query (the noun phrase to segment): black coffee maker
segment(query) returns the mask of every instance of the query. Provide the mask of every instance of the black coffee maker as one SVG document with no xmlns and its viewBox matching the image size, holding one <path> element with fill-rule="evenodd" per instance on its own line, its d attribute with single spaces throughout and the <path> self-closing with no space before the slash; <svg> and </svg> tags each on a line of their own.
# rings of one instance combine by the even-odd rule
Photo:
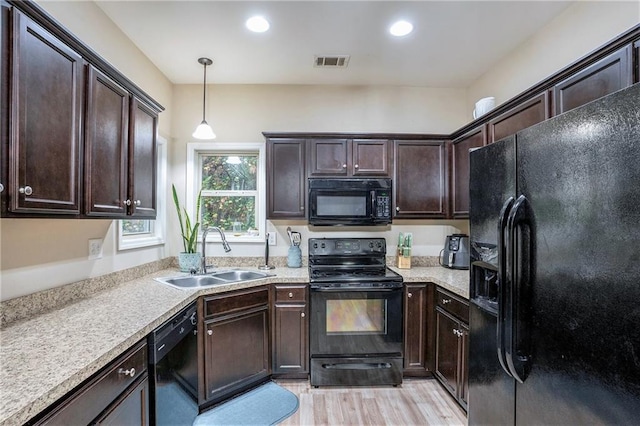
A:
<svg viewBox="0 0 640 426">
<path fill-rule="evenodd" d="M 464 270 L 469 269 L 469 237 L 465 234 L 453 234 L 446 237 L 445 245 L 443 249 L 441 250 L 439 258 L 439 264 L 442 266 L 453 269 L 462 269 Z"/>
</svg>

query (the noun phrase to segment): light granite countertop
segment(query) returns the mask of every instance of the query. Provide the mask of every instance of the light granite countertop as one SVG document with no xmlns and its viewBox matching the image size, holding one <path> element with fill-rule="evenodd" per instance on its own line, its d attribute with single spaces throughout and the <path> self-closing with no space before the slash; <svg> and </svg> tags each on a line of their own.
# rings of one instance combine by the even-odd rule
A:
<svg viewBox="0 0 640 426">
<path fill-rule="evenodd" d="M 0 331 L 0 425 L 23 424 L 102 368 L 199 296 L 273 283 L 308 283 L 308 271 L 306 267 L 295 269 L 278 267 L 269 272 L 274 275 L 265 279 L 198 290 L 176 288 L 157 282 L 154 278 L 181 275 L 176 269 L 163 269 L 140 278 L 127 281 L 46 313 L 38 314 L 11 324 Z M 468 299 L 468 271 L 458 271 L 437 267 L 415 267 L 411 269 L 392 268 L 403 276 L 405 282 L 432 282 Z M 250 270 L 257 268 L 241 268 Z"/>
</svg>

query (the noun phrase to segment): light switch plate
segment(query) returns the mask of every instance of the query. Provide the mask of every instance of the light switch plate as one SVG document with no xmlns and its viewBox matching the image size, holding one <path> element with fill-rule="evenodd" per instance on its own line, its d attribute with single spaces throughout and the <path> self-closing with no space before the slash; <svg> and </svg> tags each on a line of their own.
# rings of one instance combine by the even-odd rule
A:
<svg viewBox="0 0 640 426">
<path fill-rule="evenodd" d="M 276 237 L 277 233 L 275 232 L 268 232 L 268 243 L 270 246 L 274 246 L 277 244 L 277 240 Z"/>
</svg>

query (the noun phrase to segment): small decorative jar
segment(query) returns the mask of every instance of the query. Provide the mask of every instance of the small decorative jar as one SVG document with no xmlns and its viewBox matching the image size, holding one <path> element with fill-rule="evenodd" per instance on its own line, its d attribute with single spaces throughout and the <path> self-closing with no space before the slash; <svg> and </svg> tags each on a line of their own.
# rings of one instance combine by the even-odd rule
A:
<svg viewBox="0 0 640 426">
<path fill-rule="evenodd" d="M 180 252 L 178 257 L 180 272 L 186 272 L 199 271 L 201 264 L 201 253 L 192 253 Z"/>
<path fill-rule="evenodd" d="M 300 247 L 294 245 L 289 247 L 287 259 L 287 266 L 290 268 L 300 268 L 302 265 L 302 255 Z"/>
</svg>

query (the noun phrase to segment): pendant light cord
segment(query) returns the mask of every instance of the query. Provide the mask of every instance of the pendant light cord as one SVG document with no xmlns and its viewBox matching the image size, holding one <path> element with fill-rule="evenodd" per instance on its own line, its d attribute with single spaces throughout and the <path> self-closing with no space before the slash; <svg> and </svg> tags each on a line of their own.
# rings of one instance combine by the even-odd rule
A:
<svg viewBox="0 0 640 426">
<path fill-rule="evenodd" d="M 203 94 L 203 122 L 205 121 L 205 117 L 206 99 L 206 72 L 207 64 L 206 62 L 202 65 L 204 65 L 204 75 Z"/>
</svg>

